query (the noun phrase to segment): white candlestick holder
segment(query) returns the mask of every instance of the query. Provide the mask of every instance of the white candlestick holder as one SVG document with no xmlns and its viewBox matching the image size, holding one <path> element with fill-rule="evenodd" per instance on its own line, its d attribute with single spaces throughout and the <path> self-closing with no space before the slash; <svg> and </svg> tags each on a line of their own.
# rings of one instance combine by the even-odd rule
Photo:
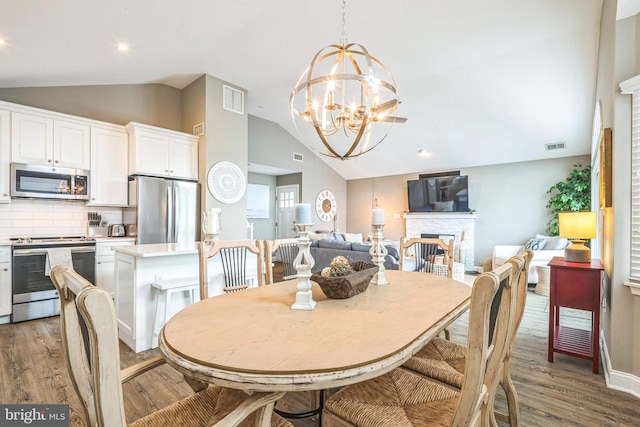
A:
<svg viewBox="0 0 640 427">
<path fill-rule="evenodd" d="M 373 234 L 372 232 L 373 243 L 369 252 L 371 255 L 373 264 L 378 265 L 378 271 L 374 276 L 370 283 L 377 285 L 385 285 L 389 284 L 388 280 L 386 279 L 384 262 L 388 252 L 387 248 L 383 244 L 383 232 L 384 224 L 372 224 Z"/>
<path fill-rule="evenodd" d="M 294 224 L 294 228 L 299 234 L 297 245 L 299 249 L 298 253 L 293 262 L 293 266 L 297 272 L 296 276 L 298 280 L 296 298 L 295 302 L 290 309 L 303 310 L 313 310 L 317 302 L 313 300 L 311 288 L 312 284 L 310 280 L 311 274 L 311 270 L 315 263 L 309 249 L 310 243 L 308 235 L 313 224 Z"/>
</svg>

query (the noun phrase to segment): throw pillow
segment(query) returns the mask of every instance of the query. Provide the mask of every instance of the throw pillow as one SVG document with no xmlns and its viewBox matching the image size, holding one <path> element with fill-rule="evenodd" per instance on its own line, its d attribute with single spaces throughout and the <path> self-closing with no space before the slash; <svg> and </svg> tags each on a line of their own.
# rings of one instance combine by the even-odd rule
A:
<svg viewBox="0 0 640 427">
<path fill-rule="evenodd" d="M 534 251 L 537 250 L 541 250 L 545 247 L 546 243 L 546 239 L 531 239 L 524 245 L 523 249 L 530 249 Z"/>
<path fill-rule="evenodd" d="M 545 250 L 555 250 L 564 249 L 568 244 L 568 239 L 557 236 L 549 236 L 538 234 L 536 234 L 535 239 L 543 239 L 547 242 L 545 246 Z"/>
<path fill-rule="evenodd" d="M 362 234 L 363 233 L 344 233 L 344 240 L 348 242 L 358 242 L 358 243 L 363 241 Z"/>
<path fill-rule="evenodd" d="M 334 249 L 347 250 L 351 250 L 351 247 L 352 243 L 350 242 L 340 241 L 328 239 L 322 239 L 318 241 L 318 247 L 321 248 Z"/>
</svg>

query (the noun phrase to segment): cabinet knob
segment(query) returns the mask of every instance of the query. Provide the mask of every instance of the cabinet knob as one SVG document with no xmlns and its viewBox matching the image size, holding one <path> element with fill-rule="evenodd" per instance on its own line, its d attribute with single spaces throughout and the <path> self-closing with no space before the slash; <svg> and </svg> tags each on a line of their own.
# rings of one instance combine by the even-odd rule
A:
<svg viewBox="0 0 640 427">
<path fill-rule="evenodd" d="M 59 164 L 59 160 L 55 160 L 56 165 L 58 162 Z"/>
<path fill-rule="evenodd" d="M 175 171 L 171 170 L 170 169 L 170 173 L 173 173 Z"/>
<path fill-rule="evenodd" d="M 46 160 L 50 163 L 52 162 L 52 159 L 50 159 Z"/>
<path fill-rule="evenodd" d="M 8 268 L 3 268 L 3 271 L 8 271 Z"/>
<path fill-rule="evenodd" d="M 99 264 L 99 265 L 103 263 L 99 261 L 99 262 L 96 263 Z"/>
<path fill-rule="evenodd" d="M 6 197 L 8 196 L 8 193 L 3 193 L 3 196 Z"/>
<path fill-rule="evenodd" d="M 91 199 L 95 201 L 95 198 L 93 198 Z"/>
</svg>

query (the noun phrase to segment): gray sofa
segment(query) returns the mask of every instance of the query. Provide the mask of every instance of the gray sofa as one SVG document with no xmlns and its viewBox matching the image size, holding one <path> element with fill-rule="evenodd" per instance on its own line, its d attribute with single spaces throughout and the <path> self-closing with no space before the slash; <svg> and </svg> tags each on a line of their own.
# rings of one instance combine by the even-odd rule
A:
<svg viewBox="0 0 640 427">
<path fill-rule="evenodd" d="M 329 266 L 333 258 L 337 256 L 342 256 L 348 259 L 351 263 L 359 261 L 372 263 L 372 258 L 369 252 L 372 243 L 366 242 L 351 242 L 345 241 L 343 236 L 339 234 L 331 234 L 324 238 L 317 240 L 312 240 L 310 247 L 310 252 L 315 262 L 312 271 L 320 271 L 324 268 Z M 384 262 L 385 269 L 394 270 L 398 270 L 399 256 L 397 250 L 391 246 L 385 246 L 388 252 Z"/>
</svg>

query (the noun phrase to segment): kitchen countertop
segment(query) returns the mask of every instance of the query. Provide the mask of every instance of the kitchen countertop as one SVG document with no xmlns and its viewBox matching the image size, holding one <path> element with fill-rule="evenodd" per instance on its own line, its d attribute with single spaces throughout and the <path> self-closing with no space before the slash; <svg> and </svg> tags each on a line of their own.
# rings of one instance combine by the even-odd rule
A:
<svg viewBox="0 0 640 427">
<path fill-rule="evenodd" d="M 98 243 L 114 241 L 126 241 L 135 242 L 136 238 L 134 237 L 97 237 L 93 239 Z"/>
<path fill-rule="evenodd" d="M 157 257 L 179 255 L 197 254 L 196 242 L 191 243 L 153 244 L 135 245 L 131 245 L 120 247 L 115 247 L 114 250 L 121 253 L 137 257 L 147 258 L 150 257 Z"/>
</svg>

